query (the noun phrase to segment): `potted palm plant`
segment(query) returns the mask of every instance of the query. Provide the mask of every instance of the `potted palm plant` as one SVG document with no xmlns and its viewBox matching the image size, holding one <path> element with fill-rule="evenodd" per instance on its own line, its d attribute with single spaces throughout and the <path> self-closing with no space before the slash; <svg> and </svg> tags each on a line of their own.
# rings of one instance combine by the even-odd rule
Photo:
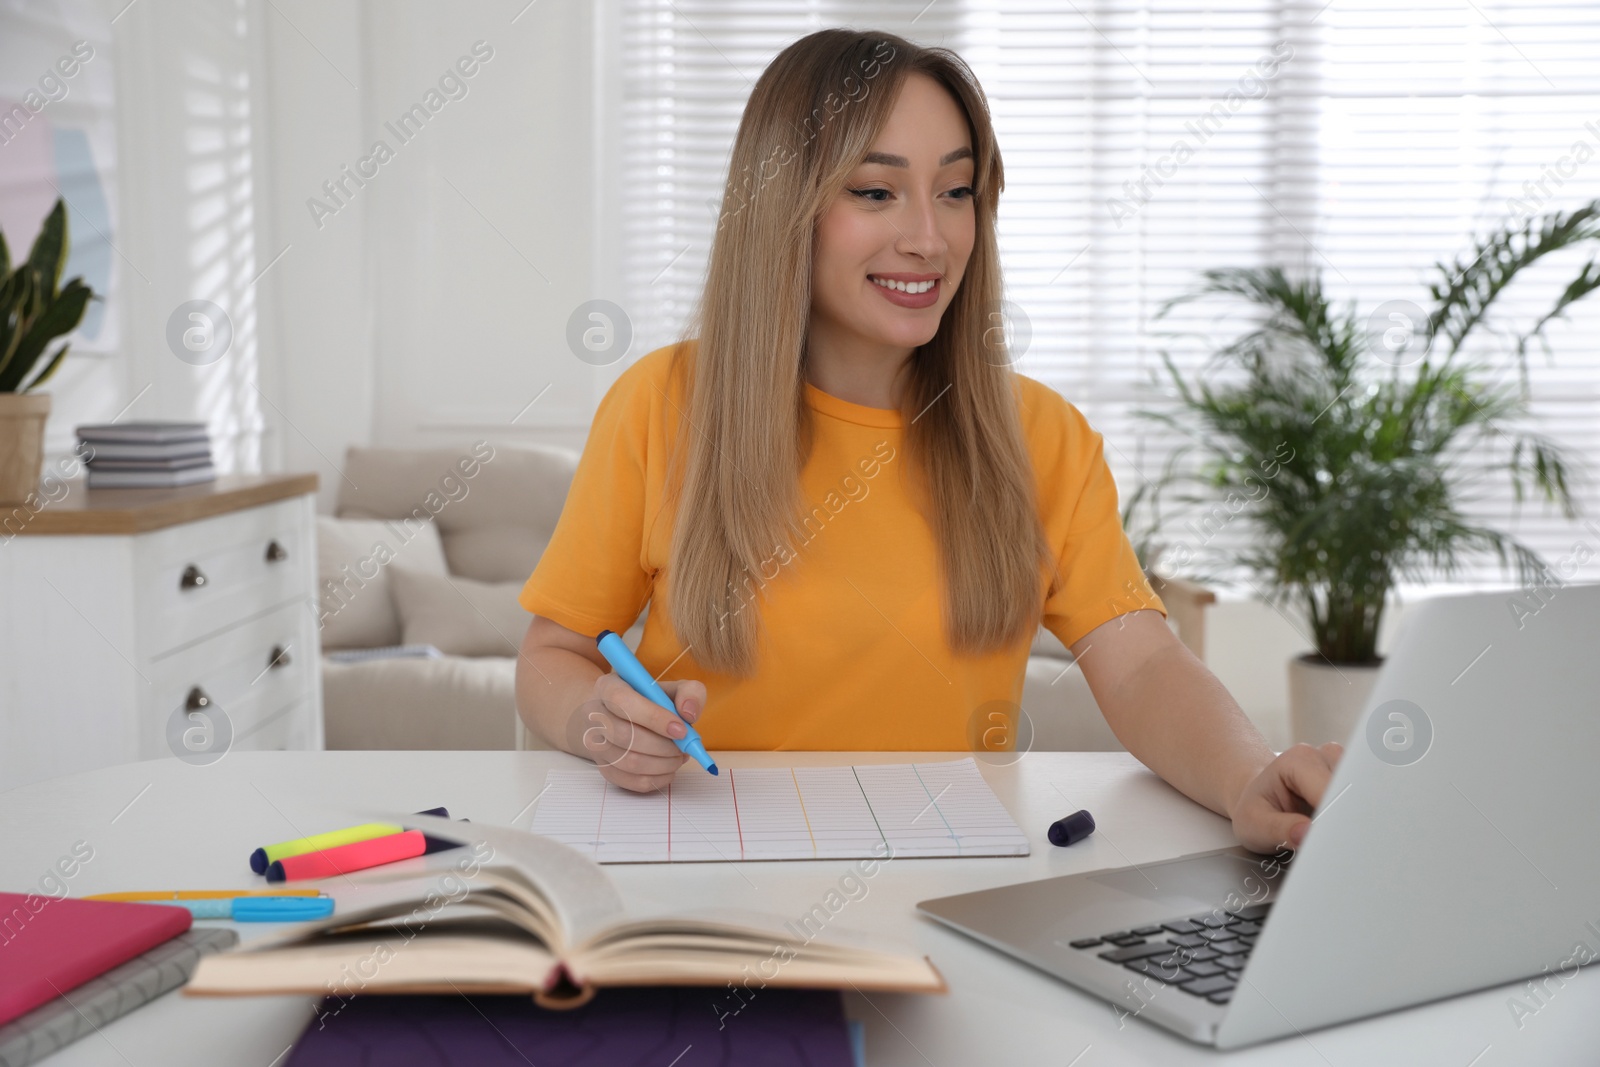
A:
<svg viewBox="0 0 1600 1067">
<path fill-rule="evenodd" d="M 0 504 L 25 503 L 38 484 L 43 456 L 44 426 L 50 410 L 49 394 L 33 392 L 55 373 L 70 346 L 63 344 L 46 358 L 46 350 L 56 339 L 77 329 L 93 291 L 77 277 L 62 287 L 59 281 L 70 248 L 64 203 L 59 197 L 35 240 L 27 260 L 13 267 L 4 235 L 0 233 Z"/>
<path fill-rule="evenodd" d="M 1258 323 L 1216 353 L 1192 382 L 1162 353 L 1171 390 L 1168 405 L 1142 414 L 1183 432 L 1194 445 L 1169 459 L 1166 475 L 1136 502 L 1150 508 L 1169 484 L 1185 486 L 1178 503 L 1203 509 L 1180 528 L 1165 522 L 1158 533 L 1167 567 L 1189 569 L 1209 551 L 1220 568 L 1244 577 L 1263 599 L 1279 607 L 1293 603 L 1304 613 L 1315 649 L 1290 663 L 1291 729 L 1294 741 L 1344 740 L 1375 681 L 1379 624 L 1398 582 L 1457 574 L 1465 561 L 1490 555 L 1528 586 L 1546 572 L 1540 557 L 1513 536 L 1472 519 L 1462 505 L 1485 480 L 1507 478 L 1518 502 L 1535 493 L 1573 517 L 1572 465 L 1555 444 L 1527 428 L 1526 348 L 1556 317 L 1600 287 L 1600 270 L 1592 259 L 1539 319 L 1512 333 L 1520 381 L 1506 386 L 1464 347 L 1487 322 L 1491 306 L 1518 273 L 1549 254 L 1600 238 L 1600 200 L 1572 211 L 1504 225 L 1476 244 L 1470 259 L 1436 264 L 1429 309 L 1393 300 L 1363 319 L 1352 305 L 1332 307 L 1318 276 L 1292 278 L 1279 268 L 1210 270 L 1198 287 L 1163 304 L 1157 319 L 1185 301 L 1217 296 L 1243 300 Z"/>
</svg>

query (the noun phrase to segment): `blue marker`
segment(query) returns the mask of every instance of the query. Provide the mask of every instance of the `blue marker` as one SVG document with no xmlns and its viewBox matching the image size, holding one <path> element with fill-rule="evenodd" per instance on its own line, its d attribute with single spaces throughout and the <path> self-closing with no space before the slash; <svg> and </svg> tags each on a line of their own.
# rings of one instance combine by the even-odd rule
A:
<svg viewBox="0 0 1600 1067">
<path fill-rule="evenodd" d="M 677 711 L 671 699 L 655 681 L 619 636 L 610 630 L 604 630 L 596 637 L 598 649 L 623 680 L 637 692 L 677 716 Z M 709 756 L 699 735 L 692 725 L 685 722 L 686 736 L 681 739 L 671 739 L 677 748 L 688 755 L 713 775 L 719 775 L 718 768 Z"/>
<path fill-rule="evenodd" d="M 306 897 L 283 897 L 240 896 L 220 899 L 182 900 L 163 902 L 188 908 L 195 919 L 230 919 L 236 922 L 298 922 L 324 918 L 334 913 L 334 900 L 329 896 Z"/>
</svg>

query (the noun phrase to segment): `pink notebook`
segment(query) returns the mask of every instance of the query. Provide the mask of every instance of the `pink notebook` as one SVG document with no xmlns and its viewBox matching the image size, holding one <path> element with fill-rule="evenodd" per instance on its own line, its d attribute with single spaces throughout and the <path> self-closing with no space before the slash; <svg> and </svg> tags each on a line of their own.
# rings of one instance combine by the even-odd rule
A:
<svg viewBox="0 0 1600 1067">
<path fill-rule="evenodd" d="M 163 905 L 82 900 L 0 892 L 0 1025 L 10 1021 L 189 929 L 193 919 L 187 908 Z"/>
</svg>

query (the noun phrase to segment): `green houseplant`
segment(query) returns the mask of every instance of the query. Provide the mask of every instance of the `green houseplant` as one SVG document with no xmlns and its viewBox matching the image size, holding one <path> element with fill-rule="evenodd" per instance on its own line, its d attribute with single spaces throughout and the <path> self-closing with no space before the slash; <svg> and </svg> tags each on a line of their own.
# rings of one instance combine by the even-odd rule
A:
<svg viewBox="0 0 1600 1067">
<path fill-rule="evenodd" d="M 37 486 L 42 462 L 44 426 L 50 409 L 49 394 L 33 392 L 55 373 L 70 346 L 64 343 L 46 358 L 46 350 L 55 340 L 76 329 L 94 292 L 77 277 L 62 287 L 60 281 L 70 245 L 64 203 L 59 197 L 35 240 L 27 260 L 13 266 L 5 237 L 0 233 L 0 504 L 24 503 Z"/>
<path fill-rule="evenodd" d="M 1143 414 L 1185 433 L 1193 446 L 1169 460 L 1166 475 L 1133 503 L 1155 508 L 1166 485 L 1185 485 L 1184 503 L 1212 508 L 1170 539 L 1171 524 L 1161 526 L 1169 565 L 1182 568 L 1229 522 L 1241 522 L 1240 533 L 1218 543 L 1224 566 L 1248 574 L 1257 593 L 1274 605 L 1297 604 L 1309 622 L 1316 651 L 1291 663 L 1291 724 L 1296 740 L 1343 740 L 1375 677 L 1378 627 L 1390 595 L 1401 581 L 1456 573 L 1464 561 L 1488 553 L 1528 586 L 1545 574 L 1543 561 L 1516 538 L 1472 520 L 1462 505 L 1486 479 L 1508 479 L 1518 502 L 1536 494 L 1573 517 L 1572 465 L 1553 442 L 1526 428 L 1526 352 L 1535 337 L 1548 349 L 1545 326 L 1600 287 L 1600 267 L 1592 258 L 1543 315 L 1511 335 L 1521 382 L 1505 385 L 1463 348 L 1485 325 L 1493 302 L 1521 271 L 1549 254 L 1600 238 L 1600 200 L 1574 210 L 1503 225 L 1475 245 L 1470 259 L 1435 264 L 1428 309 L 1393 300 L 1363 320 L 1354 307 L 1334 308 L 1316 276 L 1296 280 L 1278 268 L 1209 270 L 1198 287 L 1161 305 L 1158 320 L 1183 302 L 1217 295 L 1243 300 L 1258 323 L 1215 353 L 1200 374 L 1188 381 L 1163 351 L 1171 404 Z"/>
</svg>

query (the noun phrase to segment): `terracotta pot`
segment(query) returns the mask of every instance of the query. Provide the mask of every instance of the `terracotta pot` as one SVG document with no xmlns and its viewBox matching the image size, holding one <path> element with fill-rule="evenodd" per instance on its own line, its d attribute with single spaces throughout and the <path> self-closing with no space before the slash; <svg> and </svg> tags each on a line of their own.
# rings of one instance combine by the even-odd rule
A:
<svg viewBox="0 0 1600 1067">
<path fill-rule="evenodd" d="M 1333 665 L 1316 653 L 1309 653 L 1289 661 L 1290 741 L 1317 744 L 1332 741 L 1347 744 L 1372 691 L 1381 663 Z"/>
<path fill-rule="evenodd" d="M 28 497 L 38 490 L 43 459 L 43 443 L 45 427 L 51 404 L 49 394 L 25 394 L 0 393 L 0 504 L 12 505 L 25 503 Z"/>
</svg>

